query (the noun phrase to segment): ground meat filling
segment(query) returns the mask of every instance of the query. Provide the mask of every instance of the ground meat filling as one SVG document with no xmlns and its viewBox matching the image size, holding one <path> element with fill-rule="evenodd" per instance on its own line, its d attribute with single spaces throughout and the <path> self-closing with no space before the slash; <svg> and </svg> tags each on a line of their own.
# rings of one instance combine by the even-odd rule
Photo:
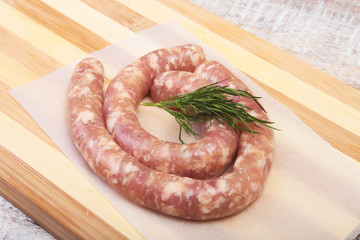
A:
<svg viewBox="0 0 360 240">
<path fill-rule="evenodd" d="M 98 60 L 91 58 L 84 59 L 75 67 L 68 95 L 70 129 L 75 144 L 91 168 L 113 188 L 133 202 L 140 205 L 168 215 L 195 220 L 204 220 L 220 218 L 237 213 L 257 199 L 261 192 L 270 169 L 273 156 L 273 133 L 271 129 L 252 126 L 259 134 L 244 132 L 237 136 L 234 162 L 231 171 L 216 177 L 201 179 L 181 176 L 166 172 L 162 172 L 147 166 L 125 150 L 121 145 L 115 142 L 118 119 L 131 122 L 127 117 L 131 115 L 132 109 L 123 110 L 125 103 L 136 106 L 142 97 L 146 95 L 151 87 L 157 74 L 167 71 L 176 70 L 191 72 L 196 75 L 211 82 L 222 80 L 213 75 L 218 72 L 221 78 L 230 74 L 227 84 L 235 88 L 243 89 L 247 87 L 219 63 L 212 61 L 206 61 L 200 47 L 195 45 L 185 45 L 172 48 L 158 50 L 142 57 L 122 70 L 112 83 L 113 87 L 106 93 L 105 102 L 103 107 L 103 78 L 104 70 L 102 65 Z M 267 115 L 249 99 L 236 98 L 235 100 L 253 108 L 253 112 L 261 119 L 268 120 Z M 133 78 L 130 73 L 136 75 L 137 86 L 133 85 Z M 117 105 L 113 103 L 120 94 L 122 96 Z M 175 82 L 171 79 L 172 83 L 163 83 L 171 88 Z M 104 116 L 107 117 L 107 129 L 104 122 Z M 121 111 L 116 114 L 118 105 Z"/>
</svg>

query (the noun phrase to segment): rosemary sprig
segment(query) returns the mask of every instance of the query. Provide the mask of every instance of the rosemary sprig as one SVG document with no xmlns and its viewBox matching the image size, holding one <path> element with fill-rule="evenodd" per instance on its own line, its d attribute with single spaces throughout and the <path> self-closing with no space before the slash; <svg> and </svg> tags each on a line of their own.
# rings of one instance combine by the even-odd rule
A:
<svg viewBox="0 0 360 240">
<path fill-rule="evenodd" d="M 180 126 L 179 139 L 182 144 L 184 143 L 181 137 L 182 130 L 184 130 L 186 134 L 197 136 L 198 134 L 193 131 L 191 123 L 196 122 L 204 123 L 204 120 L 209 120 L 214 119 L 223 124 L 224 122 L 236 130 L 238 129 L 249 132 L 258 133 L 251 128 L 250 123 L 260 128 L 260 125 L 274 129 L 277 129 L 269 125 L 274 123 L 273 122 L 261 120 L 253 116 L 248 113 L 251 108 L 239 103 L 233 101 L 229 96 L 239 96 L 253 99 L 260 108 L 265 111 L 265 110 L 258 101 L 259 97 L 253 96 L 249 91 L 233 89 L 226 86 L 218 86 L 217 83 L 213 83 L 188 93 L 175 96 L 161 101 L 157 103 L 143 102 L 140 105 L 147 106 L 156 106 L 162 108 L 173 116 Z"/>
</svg>

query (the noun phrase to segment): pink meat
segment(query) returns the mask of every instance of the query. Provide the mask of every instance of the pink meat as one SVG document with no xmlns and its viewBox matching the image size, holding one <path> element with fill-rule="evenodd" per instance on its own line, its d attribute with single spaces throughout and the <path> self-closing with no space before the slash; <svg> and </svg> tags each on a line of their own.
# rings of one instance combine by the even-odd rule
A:
<svg viewBox="0 0 360 240">
<path fill-rule="evenodd" d="M 105 96 L 104 112 L 107 128 L 121 148 L 145 165 L 153 169 L 178 175 L 201 179 L 216 176 L 223 172 L 234 157 L 238 142 L 238 134 L 227 125 L 223 125 L 214 120 L 212 125 L 208 121 L 204 126 L 202 138 L 197 141 L 189 144 L 180 144 L 162 140 L 152 135 L 142 128 L 138 120 L 136 112 L 139 102 L 149 91 L 151 86 L 158 86 L 153 84 L 156 74 L 166 71 L 181 69 L 184 74 L 175 82 L 182 83 L 182 87 L 174 82 L 172 86 L 166 87 L 166 92 L 173 96 L 177 90 L 175 86 L 179 86 L 180 90 L 184 93 L 205 85 L 209 84 L 208 80 L 204 79 L 193 82 L 189 81 L 189 71 L 193 71 L 195 67 L 202 63 L 205 57 L 200 47 L 193 45 L 187 45 L 168 49 L 162 49 L 147 54 L 123 69 L 110 84 Z"/>
<path fill-rule="evenodd" d="M 91 168 L 113 188 L 135 203 L 165 214 L 188 219 L 203 220 L 220 218 L 237 213 L 242 210 L 258 198 L 262 190 L 271 165 L 273 154 L 273 131 L 268 128 L 258 129 L 252 126 L 260 134 L 241 133 L 238 150 L 233 167 L 231 172 L 214 178 L 202 180 L 179 176 L 151 169 L 142 164 L 118 146 L 105 127 L 102 111 L 103 95 L 102 89 L 103 85 L 103 68 L 100 62 L 91 57 L 80 62 L 76 67 L 72 76 L 70 89 L 68 95 L 70 129 L 75 144 Z M 202 67 L 198 67 L 197 71 L 207 74 L 207 64 Z M 259 116 L 267 119 L 266 114 L 259 111 Z"/>
</svg>

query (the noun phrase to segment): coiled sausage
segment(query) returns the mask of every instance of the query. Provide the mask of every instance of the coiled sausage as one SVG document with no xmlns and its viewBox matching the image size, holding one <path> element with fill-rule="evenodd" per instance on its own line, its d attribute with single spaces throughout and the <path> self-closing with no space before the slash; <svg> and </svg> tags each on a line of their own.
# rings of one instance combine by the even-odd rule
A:
<svg viewBox="0 0 360 240">
<path fill-rule="evenodd" d="M 103 66 L 97 59 L 89 58 L 83 60 L 75 67 L 68 96 L 70 129 L 75 144 L 92 169 L 110 185 L 129 199 L 135 203 L 165 214 L 188 219 L 203 220 L 219 218 L 231 215 L 240 211 L 257 199 L 263 189 L 264 183 L 270 169 L 273 155 L 273 131 L 269 128 L 259 128 L 252 126 L 259 134 L 244 132 L 240 134 L 239 145 L 234 164 L 230 172 L 217 177 L 203 180 L 179 176 L 151 169 L 142 164 L 118 146 L 105 127 L 103 115 Z M 210 61 L 198 66 L 195 72 L 206 75 L 211 73 Z M 246 99 L 243 104 L 254 106 L 253 111 L 262 119 L 267 120 L 267 114 Z M 241 80 L 233 78 L 229 85 Z M 239 103 L 244 99 L 238 98 Z M 243 84 L 236 83 L 236 85 L 243 86 Z"/>
<path fill-rule="evenodd" d="M 188 144 L 179 144 L 162 140 L 152 135 L 142 128 L 137 118 L 136 110 L 140 101 L 149 91 L 151 86 L 155 87 L 154 80 L 156 74 L 173 70 L 180 70 L 191 72 L 206 59 L 201 48 L 195 45 L 184 45 L 168 49 L 162 49 L 154 51 L 145 55 L 123 69 L 119 73 L 111 82 L 105 94 L 104 113 L 107 127 L 110 132 L 119 146 L 146 166 L 160 171 L 172 173 L 181 176 L 185 176 L 202 179 L 212 177 L 221 174 L 233 158 L 236 151 L 238 139 L 237 133 L 227 125 L 222 125 L 213 120 L 214 124 L 205 123 L 202 138 L 195 142 Z M 169 81 L 165 88 L 168 95 L 172 95 L 176 86 L 181 86 L 174 81 Z M 187 82 L 191 79 L 179 79 L 177 83 Z M 188 92 L 184 83 L 183 92 Z M 189 82 L 188 86 L 194 85 Z M 187 77 L 186 72 L 183 77 Z"/>
</svg>

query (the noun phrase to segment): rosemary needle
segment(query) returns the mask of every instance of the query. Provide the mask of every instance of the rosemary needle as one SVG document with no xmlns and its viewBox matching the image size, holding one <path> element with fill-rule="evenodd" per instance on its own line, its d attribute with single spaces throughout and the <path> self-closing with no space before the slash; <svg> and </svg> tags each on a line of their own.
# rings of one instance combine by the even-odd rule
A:
<svg viewBox="0 0 360 240">
<path fill-rule="evenodd" d="M 211 120 L 213 119 L 223 124 L 224 122 L 234 129 L 255 133 L 258 132 L 253 131 L 250 124 L 260 127 L 260 125 L 274 129 L 277 129 L 269 125 L 274 123 L 273 122 L 261 120 L 249 114 L 250 108 L 240 103 L 235 102 L 230 99 L 229 96 L 239 96 L 253 99 L 264 112 L 265 110 L 258 101 L 259 97 L 254 96 L 246 90 L 239 90 L 230 88 L 226 86 L 218 86 L 217 83 L 211 83 L 192 92 L 171 97 L 156 103 L 142 102 L 141 105 L 146 106 L 156 106 L 163 109 L 172 115 L 180 126 L 179 139 L 182 144 L 184 143 L 181 137 L 182 129 L 187 134 L 197 136 L 198 134 L 193 131 L 191 123 L 194 122 L 198 122 L 202 123 L 206 120 Z"/>
</svg>

